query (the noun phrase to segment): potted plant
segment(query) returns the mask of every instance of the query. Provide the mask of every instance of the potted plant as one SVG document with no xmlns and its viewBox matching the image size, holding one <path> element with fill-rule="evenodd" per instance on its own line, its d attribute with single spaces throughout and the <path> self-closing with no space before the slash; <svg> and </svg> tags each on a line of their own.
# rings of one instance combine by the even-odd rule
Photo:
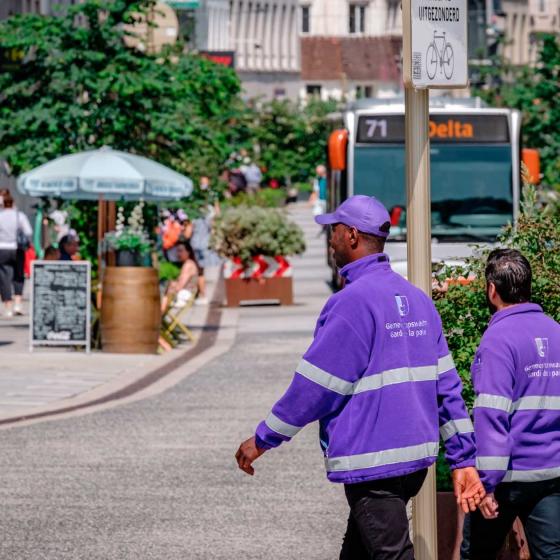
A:
<svg viewBox="0 0 560 560">
<path fill-rule="evenodd" d="M 104 237 L 108 248 L 115 251 L 116 255 L 116 266 L 151 266 L 150 259 L 150 251 L 152 244 L 144 228 L 143 213 L 144 202 L 141 202 L 135 206 L 127 220 L 125 220 L 124 209 L 122 206 L 118 208 L 116 228 L 114 232 L 110 232 Z"/>
<path fill-rule="evenodd" d="M 212 248 L 221 256 L 227 259 L 224 269 L 228 306 L 238 305 L 242 301 L 267 300 L 276 300 L 284 304 L 293 304 L 291 268 L 286 256 L 304 253 L 305 247 L 304 236 L 301 228 L 289 220 L 285 212 L 274 208 L 250 207 L 242 205 L 230 208 L 215 220 L 211 241 Z"/>
</svg>

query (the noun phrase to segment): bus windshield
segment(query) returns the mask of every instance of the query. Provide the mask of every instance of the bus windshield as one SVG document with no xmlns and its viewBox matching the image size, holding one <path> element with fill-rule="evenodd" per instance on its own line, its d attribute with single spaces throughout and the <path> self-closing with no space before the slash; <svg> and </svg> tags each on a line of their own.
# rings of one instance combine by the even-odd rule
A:
<svg viewBox="0 0 560 560">
<path fill-rule="evenodd" d="M 435 144 L 431 145 L 431 196 L 432 236 L 441 241 L 494 241 L 502 227 L 513 220 L 513 199 L 511 146 L 502 144 Z M 406 239 L 406 218 L 405 153 L 403 144 L 379 145 L 372 146 L 355 146 L 354 193 L 372 195 L 381 200 L 391 212 L 393 221 L 390 240 L 401 241 Z"/>
</svg>

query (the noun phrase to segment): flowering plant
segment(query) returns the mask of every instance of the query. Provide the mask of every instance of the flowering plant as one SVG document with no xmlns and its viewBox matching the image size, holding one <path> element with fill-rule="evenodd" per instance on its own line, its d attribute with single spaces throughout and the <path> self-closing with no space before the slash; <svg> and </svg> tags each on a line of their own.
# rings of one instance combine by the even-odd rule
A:
<svg viewBox="0 0 560 560">
<path fill-rule="evenodd" d="M 274 257 L 301 254 L 305 251 L 305 242 L 303 232 L 299 226 L 289 220 L 285 212 L 279 209 L 271 208 L 250 207 L 241 205 L 227 209 L 223 214 L 215 219 L 212 232 L 211 247 L 221 256 L 227 258 L 239 258 L 245 267 L 249 267 L 254 257 L 260 255 Z"/>
<path fill-rule="evenodd" d="M 133 209 L 128 219 L 125 219 L 124 207 L 120 206 L 117 213 L 117 220 L 115 232 L 108 233 L 105 237 L 106 242 L 109 248 L 118 251 L 129 251 L 142 254 L 148 252 L 151 248 L 152 244 L 144 228 L 143 210 L 144 202 L 140 201 Z"/>
</svg>

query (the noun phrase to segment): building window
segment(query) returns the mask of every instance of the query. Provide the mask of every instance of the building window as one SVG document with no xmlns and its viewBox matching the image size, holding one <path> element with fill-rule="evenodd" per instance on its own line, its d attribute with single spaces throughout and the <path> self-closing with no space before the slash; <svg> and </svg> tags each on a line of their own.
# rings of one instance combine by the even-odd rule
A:
<svg viewBox="0 0 560 560">
<path fill-rule="evenodd" d="M 306 92 L 308 96 L 312 96 L 319 97 L 321 96 L 321 89 L 322 89 L 321 85 L 315 84 L 308 84 L 306 87 Z"/>
<path fill-rule="evenodd" d="M 366 5 L 360 4 L 349 4 L 349 34 L 364 33 L 365 31 Z"/>
<path fill-rule="evenodd" d="M 301 6 L 301 32 L 304 33 L 309 33 L 310 31 L 310 6 L 309 6 L 303 5 L 305 6 Z"/>
<path fill-rule="evenodd" d="M 370 85 L 357 85 L 355 91 L 355 95 L 356 99 L 366 98 L 372 98 L 373 96 L 373 87 Z"/>
</svg>

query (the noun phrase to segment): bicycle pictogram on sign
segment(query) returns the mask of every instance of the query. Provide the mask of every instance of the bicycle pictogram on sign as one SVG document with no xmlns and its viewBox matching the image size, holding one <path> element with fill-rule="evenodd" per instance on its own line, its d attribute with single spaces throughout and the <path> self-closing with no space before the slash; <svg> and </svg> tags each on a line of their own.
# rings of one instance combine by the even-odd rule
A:
<svg viewBox="0 0 560 560">
<path fill-rule="evenodd" d="M 437 71 L 444 74 L 446 79 L 450 80 L 453 76 L 454 64 L 454 56 L 453 49 L 450 43 L 446 39 L 445 31 L 439 34 L 434 30 L 433 40 L 428 46 L 426 54 L 426 69 L 428 77 L 431 81 L 435 78 Z"/>
</svg>

